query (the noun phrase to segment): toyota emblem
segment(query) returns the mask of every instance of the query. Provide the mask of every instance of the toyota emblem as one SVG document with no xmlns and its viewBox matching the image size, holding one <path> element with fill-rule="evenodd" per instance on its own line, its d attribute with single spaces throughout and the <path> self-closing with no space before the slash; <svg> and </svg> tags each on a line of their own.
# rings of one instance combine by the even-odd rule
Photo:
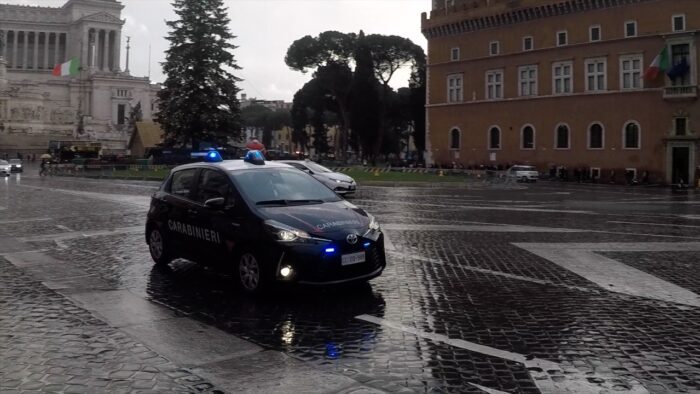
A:
<svg viewBox="0 0 700 394">
<path fill-rule="evenodd" d="M 358 238 L 356 234 L 348 234 L 346 238 L 347 242 L 352 245 L 356 244 L 358 240 Z"/>
</svg>

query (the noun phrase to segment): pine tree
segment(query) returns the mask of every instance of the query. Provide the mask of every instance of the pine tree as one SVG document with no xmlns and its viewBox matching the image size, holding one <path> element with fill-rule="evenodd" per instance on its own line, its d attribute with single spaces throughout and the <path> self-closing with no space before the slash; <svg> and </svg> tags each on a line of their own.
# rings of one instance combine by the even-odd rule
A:
<svg viewBox="0 0 700 394">
<path fill-rule="evenodd" d="M 354 56 L 356 65 L 351 87 L 351 110 L 350 123 L 353 133 L 357 134 L 365 157 L 374 152 L 373 146 L 380 127 L 380 109 L 382 105 L 379 94 L 379 84 L 375 76 L 373 63 L 370 49 L 367 45 L 364 32 L 360 31 Z"/>
<path fill-rule="evenodd" d="M 163 89 L 158 93 L 159 111 L 156 115 L 156 120 L 161 124 L 164 131 L 166 144 L 173 146 L 182 146 L 190 144 L 193 150 L 199 149 L 200 142 L 223 143 L 229 138 L 240 138 L 240 112 L 238 100 L 236 96 L 239 91 L 235 83 L 241 80 L 230 72 L 238 68 L 232 51 L 237 47 L 230 42 L 235 38 L 228 29 L 229 19 L 222 0 L 174 0 L 173 6 L 180 20 L 166 22 L 171 30 L 167 38 L 170 42 L 170 47 L 166 53 L 166 61 L 162 63 L 166 78 Z"/>
</svg>

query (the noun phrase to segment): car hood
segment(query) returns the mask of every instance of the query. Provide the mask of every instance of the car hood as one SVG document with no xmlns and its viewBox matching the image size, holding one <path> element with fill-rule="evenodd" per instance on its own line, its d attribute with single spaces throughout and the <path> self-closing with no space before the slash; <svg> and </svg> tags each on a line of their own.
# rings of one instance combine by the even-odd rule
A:
<svg viewBox="0 0 700 394">
<path fill-rule="evenodd" d="M 340 234 L 344 236 L 350 232 L 361 234 L 368 228 L 370 221 L 368 215 L 365 211 L 346 201 L 338 201 L 319 204 L 281 206 L 257 207 L 265 220 L 270 219 L 320 237 L 333 239 Z"/>
</svg>

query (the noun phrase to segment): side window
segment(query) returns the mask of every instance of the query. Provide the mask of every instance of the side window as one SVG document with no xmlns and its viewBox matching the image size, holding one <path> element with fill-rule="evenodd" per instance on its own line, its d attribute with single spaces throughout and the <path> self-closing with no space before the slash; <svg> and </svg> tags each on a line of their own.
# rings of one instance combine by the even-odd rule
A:
<svg viewBox="0 0 700 394">
<path fill-rule="evenodd" d="M 188 169 L 179 171 L 173 174 L 170 189 L 171 194 L 185 198 L 189 198 L 190 193 L 193 187 L 194 177 L 196 173 L 196 169 Z"/>
<path fill-rule="evenodd" d="M 203 204 L 205 202 L 210 199 L 219 197 L 228 198 L 231 196 L 231 188 L 229 179 L 224 175 L 217 171 L 209 170 L 203 170 L 199 180 L 197 191 L 196 201 Z"/>
</svg>

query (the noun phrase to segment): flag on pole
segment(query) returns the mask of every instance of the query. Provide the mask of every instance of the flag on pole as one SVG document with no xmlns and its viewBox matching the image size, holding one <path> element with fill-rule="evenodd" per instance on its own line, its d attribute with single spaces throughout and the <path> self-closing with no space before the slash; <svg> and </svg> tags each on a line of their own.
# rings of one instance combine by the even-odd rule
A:
<svg viewBox="0 0 700 394">
<path fill-rule="evenodd" d="M 61 64 L 56 65 L 52 73 L 53 76 L 73 76 L 78 75 L 79 71 L 79 61 L 76 59 L 71 59 L 66 62 Z"/>
<path fill-rule="evenodd" d="M 663 50 L 656 56 L 644 74 L 644 79 L 648 81 L 652 81 L 656 79 L 660 73 L 664 72 L 670 69 L 670 60 L 667 47 L 664 46 Z"/>
</svg>

